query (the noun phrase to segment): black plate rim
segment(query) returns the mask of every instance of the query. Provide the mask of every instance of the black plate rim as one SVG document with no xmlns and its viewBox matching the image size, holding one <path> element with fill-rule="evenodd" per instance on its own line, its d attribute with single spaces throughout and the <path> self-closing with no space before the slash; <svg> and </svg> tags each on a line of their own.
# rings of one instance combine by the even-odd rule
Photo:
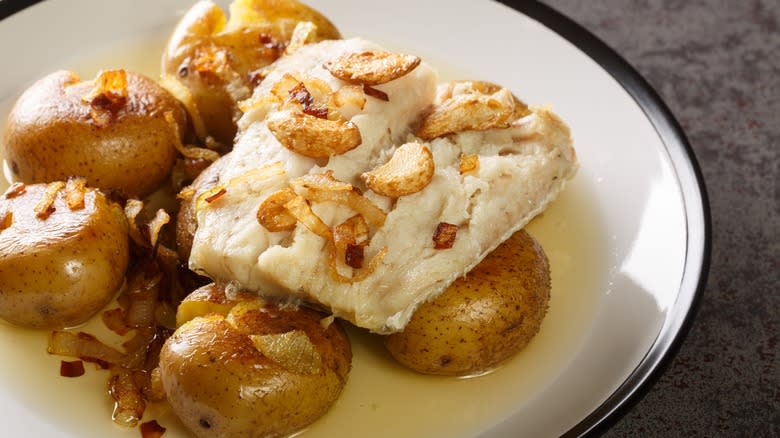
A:
<svg viewBox="0 0 780 438">
<path fill-rule="evenodd" d="M 599 406 L 565 433 L 564 437 L 588 437 L 601 435 L 629 412 L 649 391 L 673 361 L 690 330 L 703 297 L 710 266 L 712 234 L 710 206 L 703 174 L 694 152 L 683 130 L 671 111 L 651 85 L 623 57 L 601 40 L 579 24 L 551 7 L 534 0 L 495 0 L 537 21 L 571 43 L 600 65 L 608 73 L 629 93 L 653 125 L 667 150 L 681 152 L 686 162 L 675 164 L 675 172 L 679 172 L 680 166 L 689 168 L 694 180 L 678 179 L 686 210 L 686 223 L 690 228 L 691 210 L 686 195 L 697 196 L 701 206 L 702 246 L 699 263 L 691 259 L 691 242 L 687 241 L 686 265 L 681 284 L 693 283 L 691 290 L 685 291 L 691 298 L 687 307 L 671 309 L 667 315 L 661 332 L 642 360 L 627 379 Z M 691 281 L 691 276 L 699 276 Z"/>
<path fill-rule="evenodd" d="M 608 399 L 562 436 L 567 437 L 580 437 L 601 435 L 620 419 L 640 400 L 645 396 L 671 363 L 689 332 L 703 296 L 711 260 L 711 220 L 709 203 L 705 182 L 695 154 L 680 125 L 670 110 L 650 84 L 624 59 L 605 43 L 574 21 L 554 9 L 535 0 L 496 0 L 501 3 L 541 23 L 573 44 L 604 68 L 634 99 L 654 126 L 667 149 L 676 149 L 683 152 L 696 181 L 680 180 L 681 185 L 694 183 L 694 187 L 682 187 L 690 193 L 698 194 L 702 206 L 703 234 L 703 246 L 700 265 L 688 267 L 687 263 L 683 276 L 698 275 L 690 305 L 680 313 L 670 312 L 666 319 L 676 319 L 679 327 L 674 333 L 659 337 L 634 371 Z M 0 21 L 26 8 L 43 0 L 0 0 Z"/>
</svg>

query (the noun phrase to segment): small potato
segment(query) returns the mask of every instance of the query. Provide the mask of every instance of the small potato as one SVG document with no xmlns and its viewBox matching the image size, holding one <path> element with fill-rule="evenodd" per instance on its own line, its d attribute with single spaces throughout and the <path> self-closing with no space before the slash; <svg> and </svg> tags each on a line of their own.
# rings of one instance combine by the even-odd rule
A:
<svg viewBox="0 0 780 438">
<path fill-rule="evenodd" d="M 222 9 L 211 1 L 202 1 L 194 5 L 179 22 L 170 39 L 162 59 L 162 71 L 164 76 L 175 78 L 189 90 L 187 99 L 198 114 L 193 116 L 196 130 L 199 136 L 210 135 L 223 145 L 231 145 L 236 132 L 236 121 L 240 115 L 239 102 L 250 97 L 253 88 L 263 76 L 258 71 L 269 65 L 283 54 L 297 24 L 303 21 L 311 21 L 317 28 L 310 42 L 340 38 L 338 30 L 320 13 L 295 0 L 236 0 L 231 4 L 229 21 Z"/>
<path fill-rule="evenodd" d="M 232 299 L 227 297 L 223 286 L 218 285 L 214 283 L 210 283 L 199 288 L 191 292 L 178 306 L 176 316 L 176 326 L 179 327 L 185 323 L 197 317 L 215 314 L 226 316 L 233 307 L 240 301 L 259 300 L 260 298 L 256 295 L 241 291 L 237 293 Z"/>
<path fill-rule="evenodd" d="M 523 348 L 538 331 L 548 306 L 551 285 L 548 261 L 540 245 L 525 231 L 521 229 L 490 254 L 466 276 L 459 279 L 434 300 L 421 305 L 403 331 L 385 337 L 385 345 L 394 358 L 407 367 L 420 373 L 458 376 L 479 374 L 491 369 Z"/>
<path fill-rule="evenodd" d="M 39 328 L 56 328 L 72 326 L 82 323 L 102 308 L 109 302 L 123 282 L 129 256 L 126 220 L 121 208 L 107 200 L 101 192 L 86 188 L 82 208 L 71 209 L 66 202 L 64 189 L 57 193 L 48 217 L 43 218 L 34 211 L 44 197 L 47 185 L 27 185 L 24 192 L 14 197 L 0 196 L 0 216 L 11 215 L 10 226 L 0 232 L 0 317 L 18 325 Z"/>
<path fill-rule="evenodd" d="M 191 185 L 193 191 L 192 196 L 187 199 L 182 200 L 179 211 L 177 215 L 176 228 L 176 234 L 177 252 L 182 260 L 188 260 L 191 251 L 194 235 L 197 229 L 197 221 L 195 215 L 195 202 L 198 196 L 213 187 L 219 183 L 219 176 L 224 166 L 229 162 L 225 159 L 220 158 L 210 165 L 198 175 Z"/>
<path fill-rule="evenodd" d="M 326 325 L 322 323 L 325 315 L 309 309 L 280 308 L 257 299 L 238 303 L 224 316 L 221 308 L 183 323 L 165 343 L 160 356 L 161 379 L 167 398 L 175 413 L 194 435 L 200 437 L 277 437 L 286 436 L 302 429 L 324 414 L 338 397 L 346 381 L 351 365 L 351 348 L 346 334 L 337 322 Z M 212 290 L 201 293 L 205 296 L 213 294 Z"/>
<path fill-rule="evenodd" d="M 21 95 L 9 115 L 4 144 L 6 158 L 15 177 L 26 183 L 49 182 L 75 176 L 86 177 L 89 186 L 105 190 L 119 191 L 128 196 L 135 197 L 150 193 L 166 179 L 170 172 L 176 156 L 174 130 L 164 116 L 169 111 L 179 125 L 179 132 L 184 133 L 186 126 L 186 114 L 180 104 L 154 81 L 138 74 L 116 70 L 126 78 L 125 96 L 121 96 L 122 88 L 119 84 L 113 92 L 114 101 L 104 95 L 91 94 L 101 76 L 94 81 L 80 82 L 79 76 L 67 71 L 55 72 L 38 81 Z"/>
</svg>

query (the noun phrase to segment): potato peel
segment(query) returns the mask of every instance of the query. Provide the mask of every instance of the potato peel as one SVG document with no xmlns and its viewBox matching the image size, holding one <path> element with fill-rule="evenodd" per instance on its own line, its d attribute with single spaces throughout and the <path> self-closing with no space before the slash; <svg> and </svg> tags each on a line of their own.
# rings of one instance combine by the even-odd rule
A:
<svg viewBox="0 0 780 438">
<path fill-rule="evenodd" d="M 416 143 L 406 143 L 398 148 L 388 162 L 370 171 L 362 173 L 361 177 L 368 187 L 375 192 L 384 196 L 397 197 L 408 195 L 421 191 L 431 182 L 435 171 L 435 167 L 432 153 L 427 145 Z"/>
<path fill-rule="evenodd" d="M 250 335 L 249 337 L 257 350 L 282 367 L 292 372 L 311 375 L 320 372 L 322 365 L 322 357 L 304 330 L 293 330 L 285 333 L 258 335 Z"/>
</svg>

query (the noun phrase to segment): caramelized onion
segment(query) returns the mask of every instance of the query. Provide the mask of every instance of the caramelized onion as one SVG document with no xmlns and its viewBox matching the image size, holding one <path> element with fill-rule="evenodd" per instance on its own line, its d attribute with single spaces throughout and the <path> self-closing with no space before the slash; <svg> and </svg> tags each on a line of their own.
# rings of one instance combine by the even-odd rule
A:
<svg viewBox="0 0 780 438">
<path fill-rule="evenodd" d="M 5 191 L 3 196 L 7 199 L 14 198 L 26 192 L 26 184 L 19 182 L 15 182 L 9 186 L 9 188 Z"/>
<path fill-rule="evenodd" d="M 86 179 L 81 177 L 77 177 L 73 178 L 69 178 L 65 186 L 64 194 L 66 202 L 70 210 L 78 210 L 84 208 L 84 199 L 86 192 Z"/>
<path fill-rule="evenodd" d="M 4 230 L 11 227 L 13 223 L 13 212 L 9 210 L 0 211 L 0 231 Z"/>
<path fill-rule="evenodd" d="M 122 426 L 131 427 L 135 427 L 143 415 L 146 405 L 143 395 L 134 380 L 132 371 L 119 367 L 112 367 L 109 383 L 109 393 L 116 402 L 113 413 L 113 418 L 114 422 Z"/>
<path fill-rule="evenodd" d="M 58 192 L 65 186 L 65 183 L 61 181 L 57 181 L 48 184 L 43 195 L 43 197 L 39 202 L 34 209 L 37 217 L 41 219 L 47 219 L 55 210 L 53 204 Z"/>
<path fill-rule="evenodd" d="M 48 353 L 64 356 L 79 358 L 85 361 L 98 363 L 102 365 L 109 364 L 116 364 L 121 363 L 124 358 L 124 354 L 98 340 L 95 336 L 84 332 L 75 332 L 61 331 L 57 330 L 50 333 L 47 350 Z"/>
</svg>

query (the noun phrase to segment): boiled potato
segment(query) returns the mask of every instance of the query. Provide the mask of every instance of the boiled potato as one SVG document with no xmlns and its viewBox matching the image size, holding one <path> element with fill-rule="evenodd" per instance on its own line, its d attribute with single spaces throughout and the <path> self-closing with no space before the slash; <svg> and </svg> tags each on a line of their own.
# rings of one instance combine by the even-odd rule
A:
<svg viewBox="0 0 780 438">
<path fill-rule="evenodd" d="M 185 133 L 186 114 L 180 104 L 155 82 L 141 75 L 121 70 L 102 72 L 95 80 L 81 82 L 76 74 L 66 71 L 55 72 L 38 81 L 21 95 L 9 115 L 4 144 L 6 158 L 16 179 L 27 183 L 48 182 L 75 176 L 85 177 L 91 187 L 120 192 L 128 196 L 139 196 L 151 193 L 169 174 L 176 158 L 175 130 L 166 119 L 165 113 L 170 112 L 176 122 L 180 133 Z M 102 80 L 117 86 L 100 93 Z M 121 75 L 125 76 L 126 87 L 122 87 Z"/>
<path fill-rule="evenodd" d="M 25 186 L 25 192 L 14 197 L 0 196 L 0 216 L 10 217 L 10 225 L 0 232 L 0 317 L 18 325 L 40 328 L 54 328 L 72 326 L 82 323 L 108 303 L 123 282 L 129 256 L 126 219 L 121 208 L 107 200 L 101 192 L 88 188 L 84 194 L 83 208 L 71 209 L 65 200 L 65 190 L 59 190 L 52 205 L 54 209 L 48 217 L 42 218 L 33 211 L 44 197 L 48 185 L 36 184 Z"/>
<path fill-rule="evenodd" d="M 547 309 L 551 289 L 549 264 L 541 246 L 526 232 L 521 230 L 501 245 L 464 277 L 457 280 L 437 298 L 421 305 L 403 331 L 385 337 L 385 345 L 393 357 L 408 368 L 422 373 L 444 375 L 473 375 L 488 371 L 523 348 L 538 331 Z"/>
<path fill-rule="evenodd" d="M 212 285 L 209 290 L 197 292 L 190 300 L 188 314 L 192 319 L 182 324 L 163 346 L 160 357 L 160 375 L 167 398 L 175 413 L 194 435 L 201 437 L 274 437 L 287 436 L 309 425 L 326 412 L 338 397 L 346 381 L 351 365 L 351 348 L 346 334 L 337 322 L 329 321 L 324 314 L 308 309 L 279 308 L 258 298 L 238 302 L 224 315 L 224 304 L 231 301 L 217 297 L 215 303 L 210 302 L 222 293 Z M 194 316 L 202 312 L 205 316 Z"/>
<path fill-rule="evenodd" d="M 231 145 L 236 132 L 236 122 L 241 113 L 237 103 L 251 96 L 253 86 L 262 78 L 252 75 L 258 70 L 270 64 L 283 54 L 297 24 L 302 21 L 310 21 L 316 25 L 316 31 L 311 41 L 340 38 L 339 32 L 326 18 L 316 11 L 295 0 L 236 0 L 230 7 L 230 20 L 221 9 L 211 1 L 202 1 L 193 6 L 178 24 L 169 41 L 162 60 L 163 75 L 182 84 L 188 91 L 178 97 L 195 108 L 190 110 L 196 130 L 201 137 L 210 135 L 223 145 Z"/>
<path fill-rule="evenodd" d="M 236 305 L 238 301 L 246 301 L 254 299 L 260 299 L 256 295 L 241 291 L 237 293 L 232 298 L 227 297 L 223 286 L 211 283 L 192 291 L 179 305 L 176 314 L 176 326 L 179 327 L 185 323 L 197 317 L 212 314 L 218 314 L 226 317 L 230 310 Z"/>
<path fill-rule="evenodd" d="M 198 176 L 190 186 L 194 191 L 191 197 L 182 201 L 177 215 L 176 228 L 176 234 L 177 252 L 182 260 L 188 260 L 191 250 L 194 235 L 197 229 L 197 221 L 195 215 L 195 202 L 198 196 L 219 183 L 219 175 L 222 169 L 228 161 L 222 158 L 220 158 L 213 163 L 202 172 Z"/>
</svg>

